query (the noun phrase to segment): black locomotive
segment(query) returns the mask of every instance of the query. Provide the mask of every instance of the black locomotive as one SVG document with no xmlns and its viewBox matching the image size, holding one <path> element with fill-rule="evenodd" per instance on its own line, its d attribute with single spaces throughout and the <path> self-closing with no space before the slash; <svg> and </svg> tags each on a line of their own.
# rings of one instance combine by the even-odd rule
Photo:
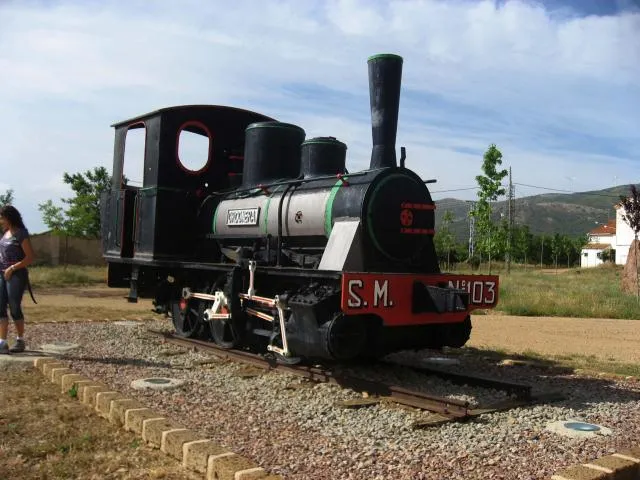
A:
<svg viewBox="0 0 640 480">
<path fill-rule="evenodd" d="M 116 124 L 112 186 L 101 198 L 102 237 L 110 287 L 129 287 L 129 301 L 152 297 L 157 312 L 168 313 L 179 336 L 207 338 L 226 348 L 249 348 L 272 353 L 287 362 L 304 358 L 341 360 L 382 355 L 396 350 L 464 346 L 471 332 L 470 312 L 476 308 L 493 308 L 498 300 L 498 276 L 441 274 L 433 245 L 435 205 L 424 180 L 405 166 L 405 148 L 398 163 L 395 146 L 403 59 L 397 55 L 383 54 L 368 58 L 373 145 L 369 170 L 354 172 L 346 171 L 346 145 L 331 136 L 306 139 L 304 129 L 249 111 L 223 106 L 194 105 L 165 108 Z M 145 128 L 144 185 L 136 187 L 123 182 L 123 158 L 128 130 Z M 177 152 L 182 131 L 194 132 L 210 139 L 206 166 L 195 172 L 184 167 Z"/>
</svg>

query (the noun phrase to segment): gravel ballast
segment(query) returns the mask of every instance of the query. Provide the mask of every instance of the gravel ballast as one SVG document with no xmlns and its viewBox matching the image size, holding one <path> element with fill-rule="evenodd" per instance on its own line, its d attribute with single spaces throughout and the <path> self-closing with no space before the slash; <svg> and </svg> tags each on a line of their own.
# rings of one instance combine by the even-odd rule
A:
<svg viewBox="0 0 640 480">
<path fill-rule="evenodd" d="M 142 322 L 135 326 L 110 323 L 29 324 L 27 340 L 29 350 L 58 341 L 77 343 L 80 347 L 58 357 L 70 362 L 75 371 L 105 384 L 235 452 L 248 457 L 267 470 L 290 479 L 546 479 L 562 467 L 585 462 L 640 443 L 640 389 L 637 381 L 582 377 L 531 366 L 507 366 L 476 356 L 455 355 L 461 363 L 448 366 L 453 371 L 477 374 L 534 385 L 534 392 L 560 392 L 565 398 L 557 402 L 484 415 L 465 423 L 452 423 L 416 430 L 412 424 L 429 417 L 429 413 L 380 404 L 364 408 L 347 409 L 335 404 L 340 400 L 362 398 L 362 394 L 327 384 L 316 384 L 277 372 L 265 372 L 233 362 L 222 361 L 212 355 L 162 343 L 162 339 L 145 331 L 149 329 L 171 330 L 170 320 Z M 471 402 L 472 406 L 482 406 L 505 399 L 505 393 L 476 387 L 454 385 L 444 380 L 397 367 L 349 367 L 351 374 L 392 381 L 396 385 Z M 611 434 L 587 438 L 569 438 L 545 428 L 561 420 L 577 420 L 611 428 Z M 153 377 L 167 377 L 185 381 L 174 390 L 133 389 L 132 381 Z M 392 355 L 395 361 L 417 362 L 433 352 L 415 352 Z"/>
</svg>

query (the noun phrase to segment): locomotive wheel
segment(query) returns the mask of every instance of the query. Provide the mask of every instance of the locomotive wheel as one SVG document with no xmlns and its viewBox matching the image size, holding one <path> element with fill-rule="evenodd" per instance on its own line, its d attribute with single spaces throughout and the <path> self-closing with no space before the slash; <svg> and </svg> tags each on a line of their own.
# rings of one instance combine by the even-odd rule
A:
<svg viewBox="0 0 640 480">
<path fill-rule="evenodd" d="M 182 337 L 189 338 L 196 338 L 201 334 L 203 325 L 200 308 L 200 302 L 196 299 L 187 300 L 183 298 L 171 301 L 171 312 L 173 325 L 177 334 Z"/>
<path fill-rule="evenodd" d="M 233 323 L 233 318 L 228 319 L 221 319 L 213 320 L 209 322 L 211 334 L 216 344 L 223 348 L 230 349 L 236 347 L 240 341 L 240 337 Z M 220 313 L 229 313 L 229 310 L 225 307 L 223 307 Z"/>
</svg>

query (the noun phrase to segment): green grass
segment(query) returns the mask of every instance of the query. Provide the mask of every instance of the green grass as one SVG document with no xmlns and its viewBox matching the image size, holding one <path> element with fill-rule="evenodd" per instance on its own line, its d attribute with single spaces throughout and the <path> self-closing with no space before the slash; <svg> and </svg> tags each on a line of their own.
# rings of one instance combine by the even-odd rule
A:
<svg viewBox="0 0 640 480">
<path fill-rule="evenodd" d="M 503 263 L 493 263 L 491 273 L 500 276 L 500 294 L 498 304 L 495 310 L 513 315 L 536 316 L 551 316 L 601 318 L 640 319 L 640 303 L 635 296 L 623 293 L 620 288 L 623 266 L 605 265 L 596 268 L 580 269 L 559 269 L 557 274 L 553 269 L 544 269 L 514 265 L 508 275 Z M 106 267 L 79 266 L 57 267 L 38 266 L 30 268 L 30 278 L 34 287 L 52 287 L 105 285 L 107 273 Z M 461 267 L 454 269 L 450 273 L 488 273 L 488 269 L 484 266 L 475 272 Z M 474 313 L 481 314 L 481 310 Z"/>
<path fill-rule="evenodd" d="M 592 268 L 558 269 L 557 274 L 554 269 L 526 268 L 513 265 L 509 275 L 502 264 L 493 264 L 492 273 L 500 276 L 500 296 L 495 310 L 515 315 L 631 319 L 640 319 L 640 303 L 636 297 L 621 291 L 621 277 L 624 267 L 610 264 Z M 484 268 L 473 273 L 488 273 L 488 269 Z M 458 269 L 455 273 L 463 271 Z"/>
<path fill-rule="evenodd" d="M 29 276 L 31 283 L 34 287 L 53 287 L 76 286 L 82 286 L 100 284 L 105 284 L 107 273 L 106 267 L 90 266 L 58 266 L 54 267 L 48 266 L 35 266 L 29 268 Z"/>
</svg>

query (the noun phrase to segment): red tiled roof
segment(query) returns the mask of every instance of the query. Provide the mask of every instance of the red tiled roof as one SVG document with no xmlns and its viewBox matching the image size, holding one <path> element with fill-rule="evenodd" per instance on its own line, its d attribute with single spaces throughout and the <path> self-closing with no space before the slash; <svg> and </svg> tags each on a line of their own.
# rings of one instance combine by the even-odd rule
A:
<svg viewBox="0 0 640 480">
<path fill-rule="evenodd" d="M 615 219 L 613 220 L 609 220 L 606 225 L 600 225 L 594 229 L 589 232 L 590 235 L 615 235 L 616 231 L 616 223 Z"/>
<path fill-rule="evenodd" d="M 587 249 L 604 250 L 608 248 L 612 248 L 613 247 L 609 244 L 595 243 L 591 243 L 584 246 L 583 249 Z"/>
</svg>

